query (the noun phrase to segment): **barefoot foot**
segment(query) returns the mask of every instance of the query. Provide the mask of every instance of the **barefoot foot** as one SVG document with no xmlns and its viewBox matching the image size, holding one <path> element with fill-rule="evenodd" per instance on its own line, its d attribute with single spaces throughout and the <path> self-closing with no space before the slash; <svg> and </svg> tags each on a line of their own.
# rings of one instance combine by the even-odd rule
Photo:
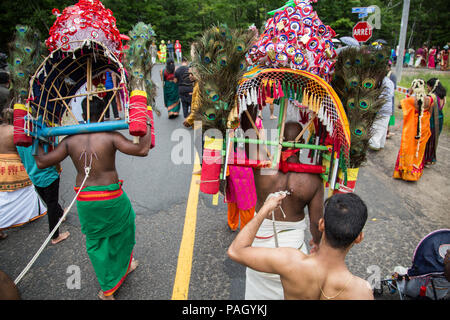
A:
<svg viewBox="0 0 450 320">
<path fill-rule="evenodd" d="M 139 265 L 139 261 L 133 258 L 131 262 L 130 267 L 127 273 L 127 275 L 134 271 Z"/>
<path fill-rule="evenodd" d="M 104 300 L 115 300 L 114 296 L 113 295 L 107 296 L 104 295 L 103 291 L 99 291 L 98 295 L 97 295 L 99 299 Z"/>
<path fill-rule="evenodd" d="M 58 243 L 67 239 L 70 235 L 71 234 L 67 231 L 65 232 L 60 234 L 56 239 L 52 239 L 51 242 L 54 245 Z"/>
</svg>

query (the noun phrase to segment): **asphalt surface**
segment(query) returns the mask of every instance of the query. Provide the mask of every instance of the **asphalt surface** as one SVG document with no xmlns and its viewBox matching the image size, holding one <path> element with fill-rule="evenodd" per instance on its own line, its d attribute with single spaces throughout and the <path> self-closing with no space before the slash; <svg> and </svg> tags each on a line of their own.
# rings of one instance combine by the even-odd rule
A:
<svg viewBox="0 0 450 320">
<path fill-rule="evenodd" d="M 154 79 L 158 85 L 157 105 L 162 112 L 161 117 L 155 117 L 157 145 L 146 158 L 131 157 L 119 154 L 117 158 L 117 169 L 136 213 L 136 245 L 134 254 L 140 263 L 139 267 L 129 276 L 116 295 L 117 300 L 171 300 L 183 228 L 195 152 L 193 145 L 193 130 L 182 129 L 183 116 L 173 120 L 167 119 L 167 112 L 163 107 L 161 86 L 158 72 L 162 66 L 155 66 Z M 394 138 L 388 140 L 385 150 L 370 153 L 368 163 L 360 169 L 356 190 L 369 207 L 369 218 L 364 230 L 365 238 L 362 243 L 352 248 L 347 258 L 349 269 L 357 275 L 368 280 L 389 278 L 397 264 L 409 268 L 415 247 L 422 238 L 433 230 L 450 227 L 448 173 L 450 169 L 450 139 L 447 133 L 441 134 L 437 165 L 427 168 L 421 180 L 415 183 L 410 183 L 392 179 L 392 173 L 400 143 L 401 119 L 398 115 Z M 240 300 L 244 299 L 245 268 L 231 261 L 226 255 L 226 251 L 236 234 L 227 228 L 226 207 L 221 196 L 218 205 L 212 205 L 212 196 L 200 193 L 198 207 L 194 250 L 188 300 Z M 75 205 L 59 230 L 71 232 L 69 239 L 55 246 L 48 244 L 35 263 L 18 285 L 22 298 L 28 300 L 94 300 L 100 288 L 85 248 L 85 238 L 81 232 Z M 8 238 L 0 242 L 0 268 L 14 280 L 25 267 L 48 235 L 48 223 L 45 217 L 19 228 L 8 230 Z M 74 197 L 75 170 L 69 158 L 62 163 L 63 169 L 60 188 L 61 204 L 67 207 Z M 180 136 L 191 140 L 190 147 L 179 153 Z M 386 291 L 376 299 L 383 300 L 398 299 L 398 295 Z M 265 109 L 263 115 L 266 128 L 274 125 Z M 191 160 L 180 164 L 172 163 L 173 155 Z M 79 271 L 81 283 L 74 282 L 73 277 Z M 306 242 L 311 238 L 308 231 Z"/>
</svg>

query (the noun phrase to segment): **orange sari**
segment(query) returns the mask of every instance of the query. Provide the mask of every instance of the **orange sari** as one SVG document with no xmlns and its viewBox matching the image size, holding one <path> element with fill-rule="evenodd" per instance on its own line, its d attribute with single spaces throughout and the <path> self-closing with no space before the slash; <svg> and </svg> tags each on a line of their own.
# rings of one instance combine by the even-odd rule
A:
<svg viewBox="0 0 450 320">
<path fill-rule="evenodd" d="M 415 97 L 409 97 L 401 101 L 403 113 L 403 126 L 401 144 L 394 172 L 393 177 L 397 179 L 402 179 L 408 181 L 418 181 L 423 174 L 424 162 L 423 162 L 425 150 L 427 142 L 431 135 L 430 124 L 430 119 L 431 115 L 429 111 L 424 111 L 421 121 L 421 136 L 419 142 L 419 149 L 417 153 L 417 141 L 415 138 L 417 131 L 417 126 L 419 114 L 414 105 L 415 101 Z"/>
</svg>

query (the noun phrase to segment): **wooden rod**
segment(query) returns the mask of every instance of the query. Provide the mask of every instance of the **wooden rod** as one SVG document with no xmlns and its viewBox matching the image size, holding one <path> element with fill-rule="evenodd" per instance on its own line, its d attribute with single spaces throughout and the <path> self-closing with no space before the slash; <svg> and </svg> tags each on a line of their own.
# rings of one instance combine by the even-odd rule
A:
<svg viewBox="0 0 450 320">
<path fill-rule="evenodd" d="M 303 136 L 306 131 L 310 126 L 315 119 L 317 115 L 315 114 L 314 113 L 312 117 L 309 121 L 303 128 L 301 132 L 299 134 L 295 139 L 294 141 L 297 142 L 299 141 L 302 136 Z"/>
<path fill-rule="evenodd" d="M 258 139 L 262 139 L 261 138 L 259 131 L 259 130 L 253 120 L 248 110 L 243 111 L 245 112 L 252 126 L 255 131 L 258 138 Z M 272 157 L 265 144 L 264 147 L 264 148 L 269 159 L 272 159 Z"/>
<path fill-rule="evenodd" d="M 114 99 L 115 99 L 117 92 L 118 91 L 114 91 L 113 95 L 112 96 L 109 100 L 99 119 L 98 122 L 102 122 L 104 116 L 113 100 Z"/>
</svg>

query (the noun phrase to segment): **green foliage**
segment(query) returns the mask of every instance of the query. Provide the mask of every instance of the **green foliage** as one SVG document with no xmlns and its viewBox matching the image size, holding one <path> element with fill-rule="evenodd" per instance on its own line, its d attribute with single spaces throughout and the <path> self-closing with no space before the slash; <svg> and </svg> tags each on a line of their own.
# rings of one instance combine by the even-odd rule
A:
<svg viewBox="0 0 450 320">
<path fill-rule="evenodd" d="M 151 23 L 158 36 L 156 41 L 165 40 L 180 40 L 183 47 L 183 54 L 188 56 L 190 43 L 196 39 L 202 32 L 211 26 L 221 23 L 225 23 L 231 28 L 245 28 L 254 23 L 259 30 L 269 17 L 267 13 L 284 5 L 287 0 L 127 0 L 102 0 L 105 6 L 113 11 L 120 32 L 125 34 L 139 21 Z M 381 11 L 381 29 L 374 29 L 373 39 L 385 39 L 390 47 L 396 46 L 398 41 L 401 19 L 403 1 L 399 0 L 319 0 L 314 7 L 323 22 L 333 27 L 339 36 L 351 36 L 353 25 L 360 20 L 357 15 L 351 13 L 351 7 L 377 5 Z M 54 7 L 62 11 L 67 6 L 75 4 L 78 0 L 25 0 L 23 1 L 0 1 L 0 23 L 2 27 L 0 31 L 0 51 L 6 52 L 6 45 L 12 38 L 16 24 L 25 24 L 38 29 L 43 39 L 47 37 L 50 28 L 55 20 L 51 12 Z M 417 48 L 425 43 L 442 47 L 448 40 L 448 30 L 450 30 L 450 23 L 448 18 L 449 6 L 449 0 L 435 0 L 431 2 L 423 0 L 411 0 L 408 26 L 407 47 Z"/>
</svg>

